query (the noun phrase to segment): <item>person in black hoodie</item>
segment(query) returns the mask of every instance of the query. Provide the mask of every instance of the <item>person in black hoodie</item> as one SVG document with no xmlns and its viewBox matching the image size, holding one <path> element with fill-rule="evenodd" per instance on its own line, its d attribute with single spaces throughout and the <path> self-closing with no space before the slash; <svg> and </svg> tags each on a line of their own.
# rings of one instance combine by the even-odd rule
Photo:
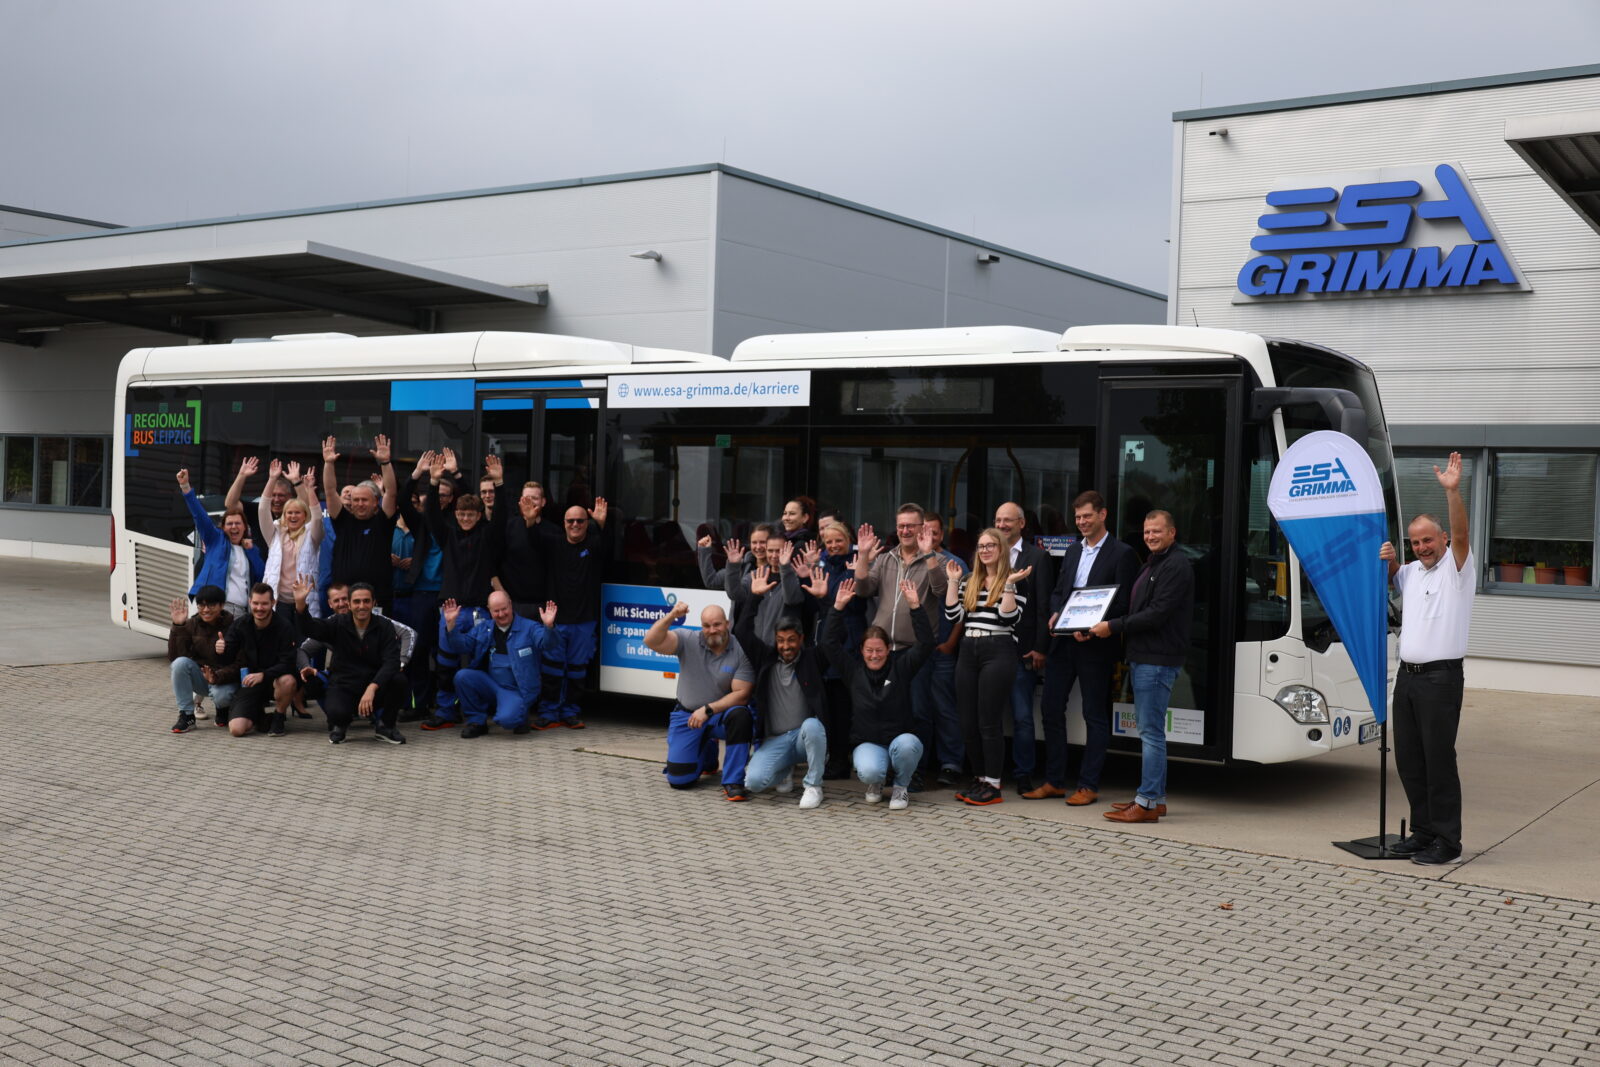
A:
<svg viewBox="0 0 1600 1067">
<path fill-rule="evenodd" d="M 424 512 L 430 534 L 441 547 L 443 556 L 439 604 L 452 599 L 464 607 L 485 607 L 504 551 L 504 524 L 487 520 L 485 507 L 480 497 L 470 494 L 459 497 L 453 512 L 446 515 L 439 498 L 439 485 L 455 456 L 447 449 L 434 458 Z M 493 478 L 500 478 L 500 460 L 491 455 L 485 462 Z"/>
<path fill-rule="evenodd" d="M 271 586 L 259 582 L 250 589 L 248 616 L 234 621 L 225 635 L 218 634 L 215 649 L 221 663 L 239 669 L 240 687 L 229 708 L 217 710 L 219 722 L 225 719 L 232 737 L 242 737 L 257 729 L 265 729 L 269 736 L 282 736 L 285 713 L 296 687 L 294 657 L 299 638 L 293 627 L 277 613 Z M 268 714 L 265 709 L 269 700 L 273 702 L 274 711 Z"/>
<path fill-rule="evenodd" d="M 375 738 L 395 745 L 406 743 L 395 724 L 407 691 L 400 675 L 401 643 L 395 628 L 387 619 L 373 611 L 376 596 L 368 583 L 354 583 L 350 590 L 350 613 L 323 619 L 314 618 L 307 612 L 307 598 L 315 585 L 309 576 L 302 576 L 294 585 L 297 621 L 305 635 L 324 643 L 332 653 L 331 672 L 321 702 L 327 717 L 331 745 L 344 742 L 347 728 L 356 715 L 373 718 Z"/>
<path fill-rule="evenodd" d="M 1104 817 L 1111 821 L 1128 823 L 1157 822 L 1166 812 L 1167 763 L 1165 721 L 1171 690 L 1189 650 L 1194 603 L 1194 575 L 1189 558 L 1176 545 L 1177 532 L 1171 512 L 1153 509 L 1145 518 L 1142 537 L 1151 554 L 1134 582 L 1128 615 L 1096 624 L 1089 632 L 1096 637 L 1124 634 L 1142 749 L 1142 766 L 1139 790 L 1133 801 L 1114 804 Z"/>
<path fill-rule="evenodd" d="M 903 579 L 899 591 L 908 606 L 915 644 L 891 662 L 888 633 L 875 625 L 866 629 L 859 660 L 844 649 L 845 609 L 856 593 L 853 578 L 840 582 L 832 610 L 827 617 L 821 647 L 826 660 L 846 679 L 852 706 L 851 737 L 856 746 L 851 757 L 858 777 L 866 786 L 866 802 L 879 802 L 890 764 L 896 773 L 889 808 L 903 811 L 908 805 L 908 787 L 924 753 L 911 706 L 913 678 L 934 650 L 936 639 L 915 585 Z"/>
<path fill-rule="evenodd" d="M 735 627 L 735 637 L 757 671 L 754 695 L 757 712 L 756 748 L 746 768 L 745 788 L 753 794 L 775 786 L 780 795 L 792 792 L 794 764 L 803 756 L 807 764 L 799 807 L 813 810 L 823 802 L 822 781 L 827 759 L 827 736 L 823 725 L 824 685 L 816 651 L 805 646 L 803 622 L 794 614 L 777 618 L 771 634 L 757 632 L 757 611 L 745 611 Z M 771 595 L 776 585 L 769 567 L 761 566 L 750 572 L 750 593 L 757 598 Z"/>
</svg>

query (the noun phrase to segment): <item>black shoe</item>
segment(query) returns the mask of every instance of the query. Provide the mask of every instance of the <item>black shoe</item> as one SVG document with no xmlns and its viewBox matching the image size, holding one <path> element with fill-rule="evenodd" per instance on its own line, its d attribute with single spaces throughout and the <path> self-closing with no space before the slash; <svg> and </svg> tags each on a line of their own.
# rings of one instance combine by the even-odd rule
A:
<svg viewBox="0 0 1600 1067">
<path fill-rule="evenodd" d="M 346 738 L 346 730 L 344 726 L 335 725 L 330 727 L 329 732 L 329 743 L 335 745 L 342 744 Z"/>
<path fill-rule="evenodd" d="M 938 774 L 937 779 L 937 785 L 941 788 L 954 788 L 960 783 L 960 772 L 958 769 L 946 768 L 942 768 Z"/>
<path fill-rule="evenodd" d="M 532 730 L 531 725 L 525 722 L 513 728 L 511 732 L 515 735 L 524 735 L 529 734 Z"/>
<path fill-rule="evenodd" d="M 1032 791 L 1035 787 L 1030 775 L 1018 775 L 1015 780 L 1014 787 L 1019 795 Z"/>
<path fill-rule="evenodd" d="M 196 720 L 194 715 L 180 712 L 178 719 L 170 731 L 175 734 L 180 734 L 189 732 L 195 728 Z"/>
<path fill-rule="evenodd" d="M 973 806 L 985 806 L 1003 802 L 1003 792 L 986 782 L 979 779 L 968 789 L 956 795 L 958 800 Z"/>
<path fill-rule="evenodd" d="M 281 737 L 285 735 L 285 716 L 280 713 L 273 713 L 268 718 L 268 725 L 265 732 L 268 737 Z"/>
<path fill-rule="evenodd" d="M 374 733 L 376 738 L 390 744 L 401 745 L 407 743 L 404 736 L 396 727 L 378 722 L 374 727 Z"/>
<path fill-rule="evenodd" d="M 1425 838 L 1418 834 L 1413 834 L 1399 841 L 1387 845 L 1387 854 L 1398 856 L 1414 856 L 1428 848 L 1432 842 L 1432 838 Z"/>
<path fill-rule="evenodd" d="M 1412 857 L 1412 863 L 1423 865 L 1445 865 L 1460 862 L 1462 855 L 1460 848 L 1452 849 L 1441 840 L 1435 840 L 1424 849 Z"/>
<path fill-rule="evenodd" d="M 728 785 L 724 784 L 723 791 L 725 800 L 735 802 L 745 802 L 750 800 L 750 793 L 743 785 Z"/>
<path fill-rule="evenodd" d="M 483 736 L 488 733 L 488 728 L 486 724 L 478 723 L 474 724 L 469 724 L 463 727 L 459 736 L 462 739 L 474 739 Z"/>
<path fill-rule="evenodd" d="M 914 773 L 907 787 L 907 793 L 919 793 L 925 790 L 925 785 L 921 770 L 914 772 Z"/>
<path fill-rule="evenodd" d="M 214 719 L 216 726 L 224 729 L 228 729 L 229 717 L 228 713 L 219 710 Z"/>
<path fill-rule="evenodd" d="M 294 717 L 301 719 L 311 719 L 312 716 L 310 712 L 297 708 L 292 709 Z"/>
</svg>

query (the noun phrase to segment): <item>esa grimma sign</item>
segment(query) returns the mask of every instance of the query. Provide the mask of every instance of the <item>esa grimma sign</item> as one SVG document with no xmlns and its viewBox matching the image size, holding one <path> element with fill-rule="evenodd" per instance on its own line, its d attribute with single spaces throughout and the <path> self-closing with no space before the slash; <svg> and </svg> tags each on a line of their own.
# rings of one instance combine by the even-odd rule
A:
<svg viewBox="0 0 1600 1067">
<path fill-rule="evenodd" d="M 1386 295 L 1428 295 L 1522 291 L 1531 289 L 1460 165 L 1435 164 L 1280 179 L 1264 199 L 1269 210 L 1257 218 L 1258 234 L 1249 242 L 1253 254 L 1238 271 L 1233 303 Z"/>
</svg>

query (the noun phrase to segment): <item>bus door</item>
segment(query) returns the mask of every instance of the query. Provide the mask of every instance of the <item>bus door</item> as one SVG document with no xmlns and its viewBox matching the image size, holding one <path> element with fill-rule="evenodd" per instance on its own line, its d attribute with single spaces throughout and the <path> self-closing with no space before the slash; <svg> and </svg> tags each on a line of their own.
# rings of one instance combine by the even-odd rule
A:
<svg viewBox="0 0 1600 1067">
<path fill-rule="evenodd" d="M 1188 556 L 1195 574 L 1195 601 L 1190 652 L 1171 693 L 1167 732 L 1169 751 L 1173 757 L 1224 763 L 1231 747 L 1234 652 L 1234 598 L 1238 524 L 1242 379 L 1235 377 L 1101 378 L 1098 482 L 1111 510 L 1111 532 L 1135 548 L 1142 562 L 1148 555 L 1141 536 L 1146 513 L 1157 508 L 1173 514 L 1178 536 L 1176 549 Z M 1119 678 L 1113 721 L 1113 746 L 1132 751 L 1139 749 L 1130 681 L 1125 670 Z"/>
<path fill-rule="evenodd" d="M 547 388 L 500 388 L 478 392 L 479 465 L 488 454 L 500 455 L 504 468 L 503 494 L 513 503 L 526 481 L 538 481 L 544 486 L 548 512 L 558 518 L 570 505 L 592 508 L 595 497 L 606 492 L 601 480 L 601 408 L 603 391 L 553 383 Z"/>
</svg>

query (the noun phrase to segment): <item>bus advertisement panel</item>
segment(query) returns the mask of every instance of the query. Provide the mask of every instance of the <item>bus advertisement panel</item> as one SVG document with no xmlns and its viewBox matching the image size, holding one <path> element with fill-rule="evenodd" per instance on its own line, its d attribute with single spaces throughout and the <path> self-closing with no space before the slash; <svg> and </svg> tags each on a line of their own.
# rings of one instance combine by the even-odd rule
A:
<svg viewBox="0 0 1600 1067">
<path fill-rule="evenodd" d="M 630 585 L 606 583 L 602 585 L 599 654 L 602 689 L 673 699 L 676 692 L 677 658 L 656 653 L 645 646 L 644 637 L 649 627 L 681 601 L 689 605 L 690 613 L 680 630 L 687 635 L 699 635 L 699 612 L 714 604 L 731 613 L 730 600 L 722 591 L 676 587 Z"/>
</svg>

